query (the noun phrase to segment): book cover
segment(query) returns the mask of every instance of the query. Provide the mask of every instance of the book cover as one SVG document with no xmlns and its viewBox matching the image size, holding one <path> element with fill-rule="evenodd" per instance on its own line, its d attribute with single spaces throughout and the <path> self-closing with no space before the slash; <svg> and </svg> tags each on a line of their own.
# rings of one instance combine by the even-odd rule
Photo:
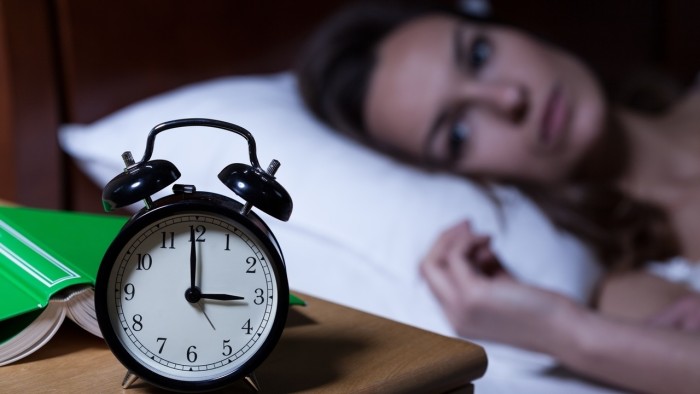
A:
<svg viewBox="0 0 700 394">
<path fill-rule="evenodd" d="M 20 207 L 0 207 L 0 297 L 3 301 L 0 305 L 0 350 L 14 339 L 43 316 L 48 322 L 43 324 L 59 324 L 67 313 L 70 317 L 71 311 L 60 311 L 60 305 L 68 304 L 71 298 L 92 300 L 89 296 L 74 295 L 73 289 L 92 288 L 104 252 L 126 221 L 126 217 Z M 51 337 L 46 333 L 41 340 L 46 341 Z M 52 300 L 56 307 L 47 309 Z M 52 327 L 49 332 L 56 330 Z"/>
</svg>

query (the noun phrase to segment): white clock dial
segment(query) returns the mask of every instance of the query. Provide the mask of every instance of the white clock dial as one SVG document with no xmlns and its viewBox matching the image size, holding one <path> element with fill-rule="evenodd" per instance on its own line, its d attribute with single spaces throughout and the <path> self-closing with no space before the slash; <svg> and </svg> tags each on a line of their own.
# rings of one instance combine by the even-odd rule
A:
<svg viewBox="0 0 700 394">
<path fill-rule="evenodd" d="M 249 231 L 234 221 L 211 213 L 202 212 L 174 215 L 155 222 L 132 237 L 123 248 L 111 270 L 107 292 L 107 309 L 113 329 L 118 339 L 134 359 L 158 374 L 180 380 L 197 381 L 219 378 L 236 370 L 254 356 L 272 330 L 278 303 L 287 300 L 279 300 L 277 273 L 263 244 Z M 194 277 L 197 294 L 187 299 L 186 292 L 191 289 L 191 271 L 192 253 L 194 253 L 196 269 Z M 192 247 L 192 235 L 194 235 L 194 251 Z"/>
</svg>

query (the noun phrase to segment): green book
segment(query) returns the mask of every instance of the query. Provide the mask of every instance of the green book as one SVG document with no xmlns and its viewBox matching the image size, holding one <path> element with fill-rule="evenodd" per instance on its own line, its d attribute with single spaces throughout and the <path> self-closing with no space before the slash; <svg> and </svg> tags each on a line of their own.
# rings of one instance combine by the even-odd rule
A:
<svg viewBox="0 0 700 394">
<path fill-rule="evenodd" d="M 101 336 L 94 314 L 93 288 L 97 272 L 104 253 L 109 245 L 126 221 L 126 217 L 18 207 L 0 207 L 0 301 L 0 366 L 19 360 L 41 347 L 54 335 L 66 316 L 91 333 Z"/>
</svg>

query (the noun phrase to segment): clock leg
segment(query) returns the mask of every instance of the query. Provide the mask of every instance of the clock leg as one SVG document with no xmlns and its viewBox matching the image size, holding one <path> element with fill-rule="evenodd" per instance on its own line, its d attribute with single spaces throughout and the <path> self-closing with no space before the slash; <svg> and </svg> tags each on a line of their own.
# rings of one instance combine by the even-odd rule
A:
<svg viewBox="0 0 700 394">
<path fill-rule="evenodd" d="M 127 370 L 127 372 L 122 382 L 122 388 L 127 389 L 138 379 L 138 376 L 137 376 L 130 371 Z"/>
<path fill-rule="evenodd" d="M 244 377 L 245 380 L 248 384 L 255 392 L 259 392 L 260 390 L 258 381 L 254 372 Z"/>
</svg>

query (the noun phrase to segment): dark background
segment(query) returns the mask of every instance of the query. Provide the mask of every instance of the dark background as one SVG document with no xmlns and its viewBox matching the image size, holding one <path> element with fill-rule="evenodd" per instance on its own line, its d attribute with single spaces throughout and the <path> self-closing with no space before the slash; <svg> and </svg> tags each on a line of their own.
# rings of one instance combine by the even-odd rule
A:
<svg viewBox="0 0 700 394">
<path fill-rule="evenodd" d="M 60 150 L 56 137 L 59 124 L 70 122 L 89 123 L 133 102 L 181 85 L 224 75 L 271 72 L 289 69 L 306 37 L 330 13 L 352 1 L 346 0 L 253 1 L 249 0 L 121 0 L 113 2 L 86 0 L 0 0 L 0 198 L 31 206 L 92 211 L 101 210 L 99 192 Z M 494 18 L 520 27 L 570 50 L 589 63 L 617 96 L 634 101 L 636 93 L 629 88 L 652 81 L 663 81 L 662 86 L 686 87 L 695 79 L 700 63 L 700 22 L 700 2 L 689 0 L 492 0 L 488 3 Z M 480 0 L 459 0 L 464 5 Z M 444 4 L 452 1 L 434 0 Z"/>
</svg>

